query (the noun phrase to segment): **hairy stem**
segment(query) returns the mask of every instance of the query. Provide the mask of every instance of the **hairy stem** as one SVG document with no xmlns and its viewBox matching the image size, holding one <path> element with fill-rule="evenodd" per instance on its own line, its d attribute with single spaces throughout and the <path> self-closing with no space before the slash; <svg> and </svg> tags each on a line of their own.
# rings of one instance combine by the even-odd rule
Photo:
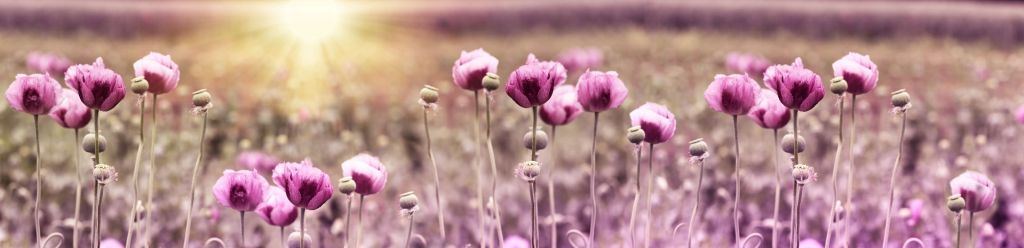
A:
<svg viewBox="0 0 1024 248">
<path fill-rule="evenodd" d="M 557 247 L 557 216 L 556 212 L 554 191 L 553 174 L 553 165 L 556 160 L 554 156 L 551 156 L 552 163 L 550 163 L 548 171 L 548 187 L 549 207 L 549 211 L 551 223 L 551 247 Z M 552 149 L 554 149 L 556 129 L 557 126 L 551 125 L 551 143 Z"/>
<path fill-rule="evenodd" d="M 843 247 L 849 247 L 850 240 L 852 239 L 849 232 L 850 222 L 853 216 L 854 205 L 852 201 L 854 190 L 855 157 L 856 137 L 857 139 L 856 132 L 857 128 L 856 121 L 856 111 L 857 107 L 856 103 L 857 95 L 851 95 L 851 116 L 850 149 L 847 180 L 847 189 L 845 213 L 845 217 L 843 222 L 842 239 L 844 243 Z"/>
<path fill-rule="evenodd" d="M 189 195 L 189 203 L 186 218 L 186 222 L 183 243 L 183 248 L 187 248 L 189 240 L 191 223 L 192 223 L 192 214 L 195 198 L 195 188 L 196 186 L 198 173 L 203 156 L 204 142 L 207 126 L 207 117 L 208 113 L 204 111 L 202 114 L 203 123 L 199 143 L 199 147 L 195 165 L 194 164 Z"/>
<path fill-rule="evenodd" d="M 654 221 L 652 218 L 652 199 L 654 198 L 653 193 L 653 180 L 655 176 L 655 172 L 653 167 L 654 151 L 654 143 L 649 143 L 649 152 L 648 159 L 649 157 L 648 169 L 649 173 L 647 181 L 647 187 L 646 192 L 648 196 L 646 204 L 646 217 L 647 221 L 645 224 L 645 228 L 644 247 L 650 247 L 651 225 Z"/>
<path fill-rule="evenodd" d="M 597 197 L 596 184 L 597 168 L 596 157 L 597 133 L 599 121 L 599 112 L 594 112 L 594 124 L 592 132 L 592 141 L 591 164 L 590 186 L 593 208 L 593 212 L 589 229 L 590 234 L 588 241 L 588 247 L 598 247 L 595 242 L 595 238 L 597 231 L 596 227 L 597 223 L 597 217 L 599 214 L 599 206 Z"/>
<path fill-rule="evenodd" d="M 149 234 L 151 227 L 150 223 L 154 217 L 152 213 L 154 209 L 153 204 L 153 200 L 154 190 L 156 186 L 154 183 L 155 181 L 155 172 L 157 168 L 155 157 L 155 146 L 157 130 L 157 98 L 158 94 L 153 94 L 152 99 L 151 116 L 152 124 L 149 142 L 148 157 L 150 168 L 148 172 L 148 177 L 147 202 L 144 209 L 145 213 L 145 218 L 142 231 L 142 239 L 145 247 L 149 247 L 150 238 Z"/>
<path fill-rule="evenodd" d="M 145 131 L 145 96 L 140 96 L 140 113 L 139 118 L 140 122 L 139 131 L 139 144 L 134 162 L 132 179 L 133 181 L 133 199 L 130 203 L 131 208 L 128 219 L 129 223 L 125 245 L 128 247 L 132 247 L 132 243 L 135 224 L 138 215 L 137 214 L 138 208 L 136 208 L 139 197 L 139 166 L 145 145 L 145 139 L 144 135 Z"/>
<path fill-rule="evenodd" d="M 426 147 L 429 158 L 433 167 L 435 183 L 434 188 L 438 213 L 438 221 L 439 229 L 442 240 L 446 237 L 445 229 L 444 212 L 445 208 L 443 204 L 440 188 L 440 183 L 438 167 L 433 152 L 429 125 L 428 110 L 425 106 L 423 109 L 423 120 L 426 139 Z"/>
<path fill-rule="evenodd" d="M 884 228 L 882 247 L 887 246 L 891 221 L 891 212 L 894 202 L 896 181 L 899 165 L 902 157 L 903 145 L 905 135 L 906 123 L 906 112 L 900 113 L 901 118 L 901 129 L 899 139 L 898 151 L 891 175 L 890 182 L 889 198 L 887 207 Z"/>
<path fill-rule="evenodd" d="M 365 195 L 360 194 L 359 203 L 358 221 L 357 225 L 357 229 L 356 242 L 354 247 L 362 247 L 360 246 L 362 234 L 363 218 L 364 201 Z"/>
<path fill-rule="evenodd" d="M 738 116 L 733 115 L 734 143 L 734 149 L 735 155 L 734 159 L 735 171 L 735 196 L 733 210 L 733 222 L 734 234 L 737 248 L 741 245 L 741 233 L 739 225 L 740 219 L 740 215 L 741 187 L 741 175 L 740 152 L 738 130 Z"/>
<path fill-rule="evenodd" d="M 641 175 L 642 153 L 642 145 L 637 144 L 635 149 L 637 158 L 636 169 L 636 182 L 635 193 L 631 212 L 629 224 L 630 238 L 630 247 L 636 247 L 635 228 L 635 224 L 638 207 L 641 196 Z"/>
<path fill-rule="evenodd" d="M 772 239 L 771 248 L 777 248 L 778 242 L 778 236 L 779 232 L 778 228 L 779 224 L 779 212 L 781 200 L 781 192 L 782 176 L 779 172 L 780 168 L 780 164 L 778 158 L 778 141 L 779 143 L 778 134 L 778 129 L 773 129 L 773 147 L 772 151 L 775 168 L 774 173 L 776 177 L 775 184 L 775 191 L 772 224 Z"/>
<path fill-rule="evenodd" d="M 701 188 L 703 179 L 704 171 L 704 167 L 703 160 L 698 160 L 697 165 L 699 169 L 698 183 L 697 188 L 695 192 L 696 197 L 695 202 L 690 218 L 688 226 L 687 237 L 687 247 L 692 247 L 692 239 L 693 231 L 696 225 L 696 218 L 698 210 L 700 205 L 701 193 Z"/>
<path fill-rule="evenodd" d="M 838 196 L 838 172 L 840 169 L 840 163 L 842 155 L 843 140 L 844 103 L 846 99 L 842 96 L 839 97 L 839 123 L 838 142 L 834 159 L 832 178 L 832 200 L 830 204 L 830 213 L 828 216 L 828 222 L 826 232 L 825 247 L 830 247 L 833 227 L 836 215 L 836 204 Z"/>
<path fill-rule="evenodd" d="M 413 230 L 414 218 L 414 214 L 410 213 L 409 216 L 409 226 L 406 239 L 405 246 L 404 245 L 405 248 L 409 248 L 410 246 L 411 235 Z"/>
<path fill-rule="evenodd" d="M 75 209 L 74 218 L 72 246 L 77 248 L 79 240 L 79 225 L 81 201 L 82 185 L 83 181 L 82 177 L 83 177 L 80 165 L 80 154 L 81 150 L 77 144 L 80 144 L 79 133 L 79 129 L 75 128 L 74 131 L 74 138 L 75 142 L 73 147 L 74 153 L 73 159 L 76 173 L 77 184 L 75 194 Z"/>
<path fill-rule="evenodd" d="M 41 194 L 42 189 L 41 164 L 41 150 L 39 126 L 39 115 L 33 115 L 35 135 L 35 143 L 36 149 L 35 158 L 36 180 L 36 191 L 33 210 L 33 220 L 35 224 L 35 237 L 37 246 L 42 247 L 43 243 L 42 244 L 41 228 L 39 216 L 39 203 L 42 197 Z"/>
<path fill-rule="evenodd" d="M 486 117 L 485 121 L 486 133 L 486 142 L 491 170 L 492 181 L 491 190 L 491 195 L 494 207 L 493 209 L 495 225 L 495 229 L 497 230 L 499 242 L 498 247 L 504 247 L 504 238 L 501 217 L 500 205 L 498 200 L 498 196 L 496 193 L 496 188 L 498 183 L 498 179 L 495 156 L 491 134 L 491 108 L 490 104 L 491 100 L 489 96 L 485 99 L 486 105 Z M 534 128 L 536 128 L 536 111 L 535 113 Z"/>
</svg>

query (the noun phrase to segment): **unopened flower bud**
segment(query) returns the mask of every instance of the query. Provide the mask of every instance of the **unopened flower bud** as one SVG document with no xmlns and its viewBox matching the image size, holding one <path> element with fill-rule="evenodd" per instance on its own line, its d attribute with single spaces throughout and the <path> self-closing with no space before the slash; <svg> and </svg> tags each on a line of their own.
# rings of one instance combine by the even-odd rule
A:
<svg viewBox="0 0 1024 248">
<path fill-rule="evenodd" d="M 202 90 L 195 91 L 192 96 L 192 100 L 195 107 L 205 107 L 212 102 L 212 95 L 205 89 L 200 89 Z"/>
<path fill-rule="evenodd" d="M 645 137 L 645 133 L 641 127 L 637 126 L 632 126 L 634 127 L 630 127 L 627 131 L 627 138 L 629 142 L 635 144 L 639 144 L 644 141 Z"/>
<path fill-rule="evenodd" d="M 803 164 L 798 164 L 793 167 L 792 172 L 794 180 L 799 184 L 803 185 L 808 182 L 813 181 L 816 176 L 816 173 L 813 167 L 808 166 Z"/>
<path fill-rule="evenodd" d="M 539 162 L 535 161 L 527 161 L 519 164 L 515 171 L 517 176 L 521 179 L 530 182 L 535 181 L 536 177 L 540 175 L 541 166 Z"/>
<path fill-rule="evenodd" d="M 781 145 L 783 151 L 790 154 L 794 154 L 794 134 L 786 134 L 781 140 Z M 795 143 L 796 149 L 796 153 L 800 153 L 804 151 L 805 147 L 805 139 L 801 136 L 796 136 L 796 145 Z"/>
<path fill-rule="evenodd" d="M 964 209 L 965 209 L 966 205 L 966 201 L 958 194 L 951 196 L 947 198 L 947 206 L 949 210 L 953 212 L 958 213 Z"/>
<path fill-rule="evenodd" d="M 537 130 L 530 131 L 525 134 L 523 138 L 523 144 L 526 149 L 532 149 L 534 142 L 534 135 L 536 135 L 536 150 L 541 150 L 545 149 L 548 144 L 548 137 L 545 131 L 541 129 L 535 129 Z"/>
<path fill-rule="evenodd" d="M 426 103 L 436 103 L 439 99 L 439 95 L 438 90 L 436 87 L 429 85 L 425 85 L 419 92 L 421 100 Z"/>
<path fill-rule="evenodd" d="M 149 88 L 149 84 L 147 80 L 146 81 L 144 77 L 140 76 L 133 79 L 132 79 L 130 87 L 131 91 L 136 94 L 141 95 L 145 93 Z"/>
<path fill-rule="evenodd" d="M 690 156 L 695 157 L 701 157 L 705 155 L 708 149 L 708 145 L 704 142 L 702 138 L 698 138 L 689 142 L 689 152 Z"/>
<path fill-rule="evenodd" d="M 904 89 L 901 89 L 894 92 L 892 92 L 891 100 L 894 107 L 903 107 L 907 106 L 910 102 L 910 96 L 908 92 Z"/>
<path fill-rule="evenodd" d="M 840 95 L 846 92 L 848 88 L 848 83 L 841 77 L 836 77 L 831 80 L 830 89 L 830 90 L 833 94 Z"/>
<path fill-rule="evenodd" d="M 414 208 L 418 205 L 418 199 L 414 192 L 410 191 L 410 192 L 403 193 L 400 197 L 399 201 L 401 209 L 410 210 Z"/>
<path fill-rule="evenodd" d="M 344 177 L 338 180 L 338 189 L 340 193 L 347 195 L 351 195 L 356 189 L 356 184 L 354 180 L 350 177 Z"/>
<path fill-rule="evenodd" d="M 288 236 L 287 243 L 287 247 L 289 248 L 312 247 L 312 240 L 311 236 L 307 234 L 303 234 L 299 232 L 293 232 Z"/>
<path fill-rule="evenodd" d="M 82 148 L 86 153 L 96 154 L 97 152 L 101 153 L 105 151 L 107 141 L 104 136 L 100 135 L 96 135 L 91 133 L 85 135 L 82 144 Z M 98 149 L 96 148 L 98 144 Z"/>
<path fill-rule="evenodd" d="M 115 168 L 111 166 L 104 164 L 98 164 L 94 166 L 93 173 L 94 180 L 101 185 L 105 185 L 111 182 L 117 181 L 118 174 Z"/>
<path fill-rule="evenodd" d="M 497 74 L 488 72 L 486 75 L 482 80 L 482 86 L 488 91 L 492 91 L 496 90 L 500 87 L 501 83 L 500 82 L 500 78 Z"/>
</svg>

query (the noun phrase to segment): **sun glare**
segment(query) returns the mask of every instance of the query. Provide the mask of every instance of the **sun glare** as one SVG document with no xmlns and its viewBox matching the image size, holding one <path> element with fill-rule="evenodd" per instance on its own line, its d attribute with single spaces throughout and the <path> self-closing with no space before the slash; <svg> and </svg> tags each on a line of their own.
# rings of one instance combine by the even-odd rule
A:
<svg viewBox="0 0 1024 248">
<path fill-rule="evenodd" d="M 319 43 L 327 39 L 336 34 L 340 26 L 343 12 L 339 3 L 333 0 L 287 0 L 282 6 L 278 7 L 278 18 L 282 27 L 286 30 L 298 40 L 307 43 Z"/>
</svg>

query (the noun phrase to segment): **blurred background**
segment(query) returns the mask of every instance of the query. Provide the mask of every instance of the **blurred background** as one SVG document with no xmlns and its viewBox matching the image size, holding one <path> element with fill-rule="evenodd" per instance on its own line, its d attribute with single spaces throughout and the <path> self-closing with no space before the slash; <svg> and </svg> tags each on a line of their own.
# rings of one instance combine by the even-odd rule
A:
<svg viewBox="0 0 1024 248">
<path fill-rule="evenodd" d="M 896 243 L 916 236 L 929 247 L 952 247 L 952 215 L 945 207 L 949 179 L 969 169 L 991 176 L 999 191 L 996 207 L 979 215 L 975 225 L 979 247 L 1024 247 L 1024 204 L 1016 182 L 1024 177 L 1021 127 L 1012 114 L 1024 101 L 1024 50 L 1024 3 L 1009 1 L 884 1 L 798 0 L 646 1 L 624 0 L 343 1 L 323 0 L 255 1 L 28 1 L 0 0 L 0 74 L 4 88 L 20 73 L 39 73 L 26 66 L 29 54 L 48 53 L 64 57 L 74 64 L 87 64 L 102 56 L 107 65 L 128 79 L 133 77 L 132 63 L 151 51 L 169 54 L 181 67 L 181 84 L 161 101 L 156 152 L 157 175 L 152 219 L 157 248 L 181 244 L 189 176 L 198 147 L 200 120 L 189 113 L 191 92 L 205 87 L 215 96 L 201 177 L 192 237 L 195 247 L 215 236 L 236 243 L 238 215 L 218 205 L 208 190 L 224 169 L 241 169 L 236 156 L 245 151 L 267 152 L 287 162 L 309 158 L 336 181 L 343 161 L 363 151 L 381 157 L 391 174 L 385 191 L 368 198 L 364 242 L 367 247 L 401 247 L 407 222 L 399 214 L 398 195 L 409 190 L 419 193 L 423 210 L 417 214 L 416 233 L 426 238 L 421 247 L 461 247 L 479 240 L 476 210 L 484 202 L 475 195 L 477 177 L 490 185 L 489 171 L 478 177 L 473 136 L 473 94 L 452 84 L 451 68 L 461 51 L 483 48 L 501 60 L 498 74 L 505 77 L 533 52 L 542 60 L 565 60 L 582 50 L 598 52 L 591 69 L 617 71 L 631 92 L 622 108 L 601 116 L 599 190 L 603 204 L 600 242 L 614 246 L 628 238 L 627 228 L 635 174 L 633 146 L 624 140 L 629 111 L 648 101 L 663 104 L 675 113 L 680 124 L 674 139 L 654 152 L 656 172 L 652 236 L 656 247 L 680 247 L 686 236 L 671 230 L 687 221 L 696 193 L 706 198 L 696 237 L 701 247 L 726 247 L 732 239 L 731 226 L 720 224 L 731 217 L 732 168 L 731 135 L 727 117 L 710 110 L 701 96 L 715 74 L 744 73 L 726 62 L 729 54 L 748 54 L 775 64 L 788 64 L 798 57 L 825 80 L 832 78 L 831 63 L 851 51 L 866 54 L 881 68 L 879 87 L 857 103 L 858 139 L 852 146 L 858 156 L 855 197 L 859 205 L 852 213 L 854 247 L 879 247 L 889 175 L 895 155 L 899 123 L 890 111 L 889 92 L 905 87 L 913 96 L 892 236 Z M 3 102 L 0 118 L 0 247 L 28 247 L 32 239 L 31 204 L 35 188 L 32 121 Z M 550 247 L 548 224 L 556 222 L 562 235 L 557 247 L 569 247 L 564 233 L 575 228 L 587 233 L 589 220 L 588 165 L 591 116 L 587 115 L 558 131 L 558 138 L 542 155 L 555 179 L 558 216 L 551 218 L 546 207 L 541 207 L 542 245 Z M 499 189 L 506 236 L 529 236 L 529 200 L 525 183 L 513 176 L 513 167 L 530 152 L 520 144 L 531 114 L 499 92 L 492 96 Z M 138 129 L 137 95 L 130 95 L 100 121 L 110 145 L 106 154 L 122 179 L 108 188 L 103 213 L 105 238 L 124 240 L 132 193 L 130 183 Z M 837 98 L 830 94 L 800 123 L 807 128 L 809 164 L 817 168 L 819 178 L 806 189 L 803 238 L 823 242 L 831 196 L 831 176 L 838 122 Z M 44 233 L 59 232 L 70 238 L 74 178 L 72 133 L 47 120 L 42 122 L 44 195 L 42 220 Z M 741 120 L 745 168 L 743 233 L 769 234 L 774 181 L 770 132 Z M 425 83 L 439 87 L 442 99 L 432 117 L 432 137 L 440 169 L 449 225 L 447 244 L 438 239 L 431 167 L 427 161 L 418 92 Z M 344 196 L 336 194 L 330 205 L 306 217 L 316 247 L 334 247 L 341 242 Z M 696 168 L 688 164 L 687 141 L 703 137 L 713 147 L 703 189 L 696 191 Z M 252 217 L 247 228 L 249 244 L 270 247 L 277 245 L 276 229 Z M 83 221 L 88 221 L 89 197 L 84 197 Z M 575 83 L 581 70 L 571 70 L 568 83 Z M 781 213 L 787 221 L 790 202 L 786 199 Z M 548 206 L 546 193 L 541 193 L 540 206 Z"/>
</svg>

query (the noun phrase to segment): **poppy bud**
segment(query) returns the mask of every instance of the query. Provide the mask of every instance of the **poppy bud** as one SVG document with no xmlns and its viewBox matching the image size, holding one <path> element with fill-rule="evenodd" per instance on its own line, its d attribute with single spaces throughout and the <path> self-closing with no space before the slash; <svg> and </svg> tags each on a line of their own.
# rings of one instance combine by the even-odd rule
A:
<svg viewBox="0 0 1024 248">
<path fill-rule="evenodd" d="M 287 247 L 289 248 L 312 247 L 312 239 L 310 235 L 297 232 L 293 232 L 288 236 L 287 243 Z"/>
<path fill-rule="evenodd" d="M 338 186 L 339 192 L 346 195 L 349 195 L 356 190 L 356 184 L 354 180 L 350 177 L 344 177 L 338 180 Z"/>
<path fill-rule="evenodd" d="M 528 182 L 533 182 L 539 174 L 541 169 L 540 163 L 536 161 L 527 161 L 519 164 L 515 171 L 517 176 L 521 179 Z"/>
<path fill-rule="evenodd" d="M 705 155 L 708 149 L 707 144 L 703 141 L 702 137 L 694 140 L 690 141 L 689 152 L 690 156 L 695 157 L 701 157 Z"/>
<path fill-rule="evenodd" d="M 831 80 L 830 89 L 830 90 L 833 94 L 840 95 L 846 92 L 848 88 L 848 83 L 841 77 L 836 77 Z"/>
<path fill-rule="evenodd" d="M 792 172 L 794 180 L 799 184 L 802 185 L 814 180 L 816 177 L 816 173 L 813 167 L 808 166 L 803 164 L 798 164 L 793 167 Z"/>
<path fill-rule="evenodd" d="M 523 138 L 524 147 L 527 149 L 532 149 L 534 142 L 534 132 L 536 132 L 536 150 L 541 150 L 545 149 L 548 144 L 548 137 L 546 133 L 541 129 L 535 129 L 537 130 L 527 132 Z"/>
<path fill-rule="evenodd" d="M 145 93 L 149 88 L 149 84 L 148 81 L 146 81 L 144 77 L 140 76 L 133 79 L 132 80 L 130 87 L 131 91 L 136 94 L 141 95 Z"/>
<path fill-rule="evenodd" d="M 107 142 L 104 136 L 100 135 L 96 135 L 92 133 L 88 133 L 90 134 L 86 134 L 82 142 L 82 147 L 85 152 L 93 154 L 100 153 L 104 152 L 106 147 Z M 98 142 L 98 150 L 96 148 Z"/>
<path fill-rule="evenodd" d="M 192 100 L 195 107 L 205 107 L 209 104 L 210 104 L 212 100 L 212 96 L 206 89 L 202 89 L 193 93 Z"/>
<path fill-rule="evenodd" d="M 429 104 L 431 103 L 435 103 L 438 101 L 439 97 L 438 89 L 436 87 L 429 85 L 425 85 L 421 90 L 419 93 L 420 95 L 420 99 Z"/>
<path fill-rule="evenodd" d="M 794 154 L 794 134 L 786 134 L 781 140 L 781 145 L 783 151 L 790 154 Z M 805 147 L 805 139 L 801 136 L 796 136 L 796 153 L 800 153 L 804 151 Z"/>
<path fill-rule="evenodd" d="M 118 174 L 115 168 L 111 166 L 104 164 L 98 164 L 94 166 L 93 173 L 94 180 L 101 185 L 105 185 L 111 182 L 117 181 Z"/>
<path fill-rule="evenodd" d="M 494 73 L 488 72 L 484 78 L 482 80 L 482 84 L 484 88 L 488 91 L 492 91 L 497 90 L 500 86 L 500 76 Z"/>
<path fill-rule="evenodd" d="M 627 130 L 627 138 L 629 142 L 635 144 L 639 144 L 644 141 L 645 137 L 645 133 L 643 129 L 639 126 L 633 126 Z"/>
<path fill-rule="evenodd" d="M 949 210 L 953 212 L 958 213 L 963 210 L 966 206 L 966 201 L 958 194 L 951 196 L 947 198 L 947 206 Z"/>
<path fill-rule="evenodd" d="M 910 96 L 908 92 L 904 89 L 901 89 L 894 92 L 892 92 L 891 100 L 894 107 L 903 107 L 907 106 L 910 102 Z"/>
<path fill-rule="evenodd" d="M 418 204 L 418 199 L 414 192 L 410 191 L 405 193 L 401 195 L 399 200 L 400 206 L 402 209 L 406 210 L 410 210 L 415 208 Z"/>
</svg>

